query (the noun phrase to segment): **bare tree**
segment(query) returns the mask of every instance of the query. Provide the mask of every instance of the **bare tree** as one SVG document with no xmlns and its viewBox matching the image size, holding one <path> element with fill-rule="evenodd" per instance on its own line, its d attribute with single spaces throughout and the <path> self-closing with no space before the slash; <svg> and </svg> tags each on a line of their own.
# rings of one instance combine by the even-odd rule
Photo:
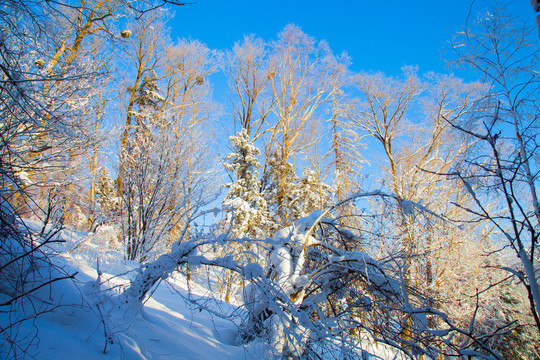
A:
<svg viewBox="0 0 540 360">
<path fill-rule="evenodd" d="M 208 144 L 208 123 L 211 119 L 212 107 L 209 84 L 205 79 L 215 68 L 210 50 L 204 45 L 196 41 L 180 40 L 174 47 L 167 39 L 164 20 L 159 13 L 146 13 L 137 22 L 132 34 L 130 44 L 126 50 L 132 62 L 135 81 L 126 93 L 126 122 L 120 142 L 118 172 L 118 190 L 121 197 L 120 208 L 123 241 L 126 247 L 126 257 L 131 260 L 145 261 L 168 246 L 194 207 L 212 188 L 204 185 L 208 178 L 211 167 L 208 152 L 203 150 Z"/>
<path fill-rule="evenodd" d="M 267 174 L 273 179 L 266 179 L 267 186 L 271 187 L 270 192 L 274 198 L 269 204 L 274 204 L 279 223 L 284 226 L 288 221 L 289 217 L 290 187 L 294 179 L 294 166 L 289 162 L 294 161 L 301 150 L 311 143 L 309 129 L 315 125 L 315 113 L 330 97 L 334 89 L 331 85 L 332 74 L 335 63 L 333 55 L 325 42 L 316 43 L 314 39 L 306 35 L 297 26 L 289 25 L 279 34 L 278 40 L 271 45 L 272 52 L 269 71 L 270 83 L 275 103 L 272 110 L 275 120 L 265 147 Z"/>
<path fill-rule="evenodd" d="M 0 42 L 0 135 L 2 143 L 0 152 L 1 198 L 0 274 L 2 285 L 0 307 L 4 314 L 0 331 L 2 346 L 8 358 L 24 357 L 29 345 L 36 341 L 35 334 L 18 333 L 22 323 L 54 308 L 58 304 L 34 303 L 32 298 L 43 296 L 51 283 L 73 276 L 58 271 L 48 258 L 46 248 L 53 242 L 61 224 L 46 227 L 48 217 L 58 202 L 53 201 L 43 207 L 39 200 L 40 194 L 52 194 L 55 186 L 66 184 L 56 175 L 72 169 L 76 158 L 95 142 L 93 128 L 89 127 L 85 113 L 92 104 L 93 88 L 104 76 L 99 60 L 94 62 L 83 49 L 81 36 L 71 36 L 84 33 L 82 22 L 83 8 L 81 4 L 66 6 L 61 2 L 43 4 L 32 1 L 7 1 L 0 11 L 0 26 L 2 30 Z M 41 231 L 27 227 L 25 218 L 32 215 L 40 217 L 46 222 Z M 62 51 L 68 44 L 73 46 L 73 52 Z M 94 20 L 91 26 L 99 26 L 103 20 Z"/>
<path fill-rule="evenodd" d="M 401 206 L 397 212 L 382 206 L 379 221 L 364 225 L 375 233 L 387 234 L 381 237 L 365 237 L 370 241 L 365 248 L 374 253 L 396 248 L 400 249 L 404 280 L 415 292 L 409 296 L 411 302 L 420 301 L 424 295 L 430 299 L 429 305 L 439 310 L 444 310 L 458 324 L 465 326 L 472 318 L 476 318 L 476 331 L 489 333 L 493 326 L 505 328 L 515 320 L 507 314 L 517 309 L 519 305 L 500 316 L 493 313 L 492 306 L 500 301 L 499 294 L 490 291 L 492 285 L 503 280 L 505 276 L 499 272 L 494 273 L 482 252 L 491 246 L 488 236 L 478 229 L 485 224 L 465 223 L 471 216 L 464 208 L 472 205 L 466 191 L 455 183 L 448 182 L 440 173 L 460 167 L 473 144 L 452 127 L 449 122 L 463 122 L 471 113 L 476 102 L 483 95 L 484 87 L 478 83 L 468 83 L 449 75 L 438 75 L 429 73 L 422 77 L 410 72 L 400 79 L 389 78 L 381 74 L 357 76 L 356 83 L 361 95 L 357 103 L 347 109 L 349 116 L 357 125 L 358 132 L 371 135 L 382 153 L 383 185 L 394 195 L 401 199 Z M 411 207 L 411 203 L 421 203 L 433 212 L 420 217 Z M 469 311 L 456 311 L 458 303 L 470 303 Z M 479 307 L 474 306 L 476 298 L 472 296 L 477 291 L 481 292 Z M 407 338 L 411 335 L 405 327 L 402 337 Z M 463 226 L 457 227 L 454 221 L 464 221 Z M 454 207 L 450 203 L 461 204 L 461 208 Z M 477 250 L 480 243 L 485 249 Z"/>
<path fill-rule="evenodd" d="M 0 14 L 0 116 L 2 120 L 0 127 L 0 186 L 1 190 L 0 229 L 0 310 L 3 314 L 0 332 L 3 354 L 8 358 L 26 357 L 29 345 L 38 340 L 34 335 L 19 333 L 20 324 L 54 308 L 58 304 L 47 301 L 36 303 L 31 299 L 49 297 L 46 293 L 52 283 L 71 277 L 55 267 L 48 257 L 50 244 L 55 241 L 66 215 L 67 196 L 76 192 L 69 188 L 75 183 L 74 178 L 78 175 L 74 170 L 87 151 L 93 149 L 99 139 L 96 119 L 93 113 L 100 101 L 96 98 L 109 70 L 104 66 L 103 53 L 92 51 L 98 37 L 105 42 L 116 39 L 113 24 L 122 11 L 132 9 L 127 3 L 120 1 L 61 1 L 45 2 L 29 0 L 9 0 L 1 5 Z M 35 215 L 44 222 L 41 231 L 28 226 L 26 218 Z M 149 9 L 150 2 L 140 2 L 144 9 Z M 54 223 L 55 210 L 60 210 Z"/>
<path fill-rule="evenodd" d="M 273 101 L 268 86 L 273 76 L 269 67 L 268 51 L 263 41 L 253 36 L 245 36 L 242 42 L 235 43 L 232 50 L 225 52 L 222 56 L 222 66 L 229 81 L 229 86 L 233 95 L 234 112 L 233 116 L 235 133 L 239 133 L 241 129 L 245 129 L 249 138 L 255 141 L 264 133 L 268 115 L 271 109 Z"/>
<path fill-rule="evenodd" d="M 498 231 L 493 236 L 503 249 L 510 249 L 518 259 L 517 263 L 508 263 L 502 267 L 522 282 L 528 294 L 531 315 L 540 333 L 540 299 L 538 266 L 540 209 L 537 193 L 539 179 L 538 156 L 538 133 L 540 81 L 538 69 L 539 52 L 537 40 L 531 37 L 532 29 L 520 25 L 519 20 L 508 14 L 503 6 L 496 5 L 474 18 L 470 17 L 463 30 L 459 31 L 450 44 L 451 64 L 471 68 L 484 83 L 487 90 L 484 96 L 475 103 L 474 112 L 464 121 L 446 120 L 476 144 L 463 165 L 447 175 L 461 181 L 473 204 L 465 208 L 476 221 L 486 221 Z"/>
</svg>

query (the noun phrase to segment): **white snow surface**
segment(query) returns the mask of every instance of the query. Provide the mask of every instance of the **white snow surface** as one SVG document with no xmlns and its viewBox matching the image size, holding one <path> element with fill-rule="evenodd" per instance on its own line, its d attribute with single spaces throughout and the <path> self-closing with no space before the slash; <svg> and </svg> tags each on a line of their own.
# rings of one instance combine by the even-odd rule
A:
<svg viewBox="0 0 540 360">
<path fill-rule="evenodd" d="M 38 336 L 39 341 L 32 344 L 27 352 L 30 358 L 41 359 L 69 360 L 120 359 L 132 360 L 147 359 L 181 359 L 185 360 L 202 359 L 220 360 L 237 359 L 268 359 L 268 345 L 261 339 L 245 344 L 241 342 L 238 335 L 238 315 L 250 310 L 255 313 L 262 311 L 268 304 L 261 290 L 248 284 L 243 295 L 247 309 L 233 299 L 230 304 L 214 299 L 220 296 L 208 291 L 208 283 L 217 280 L 200 276 L 187 283 L 185 276 L 176 272 L 165 282 L 161 282 L 145 302 L 143 309 L 140 313 L 121 303 L 121 289 L 134 280 L 140 267 L 138 263 L 125 261 L 122 252 L 114 248 L 115 243 L 106 241 L 108 234 L 92 234 L 63 230 L 59 236 L 67 242 L 55 244 L 53 262 L 68 274 L 77 273 L 74 280 L 62 280 L 40 290 L 36 297 L 43 299 L 51 307 L 62 305 L 30 321 L 25 321 L 19 331 L 21 335 Z M 384 344 L 372 345 L 370 340 L 365 346 L 370 348 L 374 359 L 403 358 Z M 289 259 L 287 267 L 279 255 L 291 255 L 282 247 L 278 247 L 273 259 L 280 267 L 284 282 L 289 282 L 293 269 Z M 262 275 L 262 268 L 253 266 L 243 269 L 252 279 Z M 310 224 L 307 220 L 305 225 L 293 232 L 304 234 Z M 112 339 L 112 343 L 106 343 L 104 324 L 107 332 Z M 0 345 L 0 359 L 8 351 Z M 188 297 L 199 299 L 198 304 L 186 301 Z M 102 283 L 98 288 L 98 276 Z M 0 318 L 0 326 L 5 319 Z"/>
<path fill-rule="evenodd" d="M 177 274 L 166 283 L 161 283 L 146 302 L 140 314 L 126 313 L 126 309 L 114 304 L 103 304 L 105 322 L 113 339 L 113 344 L 108 344 L 106 353 L 103 353 L 105 342 L 104 332 L 99 311 L 89 305 L 95 303 L 96 298 L 97 258 L 102 273 L 101 280 L 112 278 L 110 285 L 127 284 L 136 274 L 137 264 L 124 261 L 120 251 L 106 250 L 84 240 L 92 238 L 85 234 L 63 231 L 67 243 L 56 249 L 61 253 L 53 261 L 69 273 L 78 272 L 75 283 L 69 279 L 55 283 L 44 296 L 62 305 L 53 311 L 37 317 L 35 322 L 27 321 L 20 331 L 34 334 L 37 328 L 39 343 L 31 347 L 28 353 L 38 359 L 75 359 L 79 360 L 110 359 L 136 360 L 141 359 L 245 359 L 260 358 L 257 344 L 242 345 L 237 340 L 237 326 L 230 321 L 217 317 L 186 302 L 181 295 L 187 296 L 188 292 L 184 276 Z M 191 294 L 205 291 L 196 284 L 191 284 Z M 222 303 L 222 310 L 232 312 L 237 306 Z M 70 250 L 80 241 L 86 242 L 70 254 Z M 0 348 L 0 355 L 6 350 Z M 116 278 L 115 274 L 125 274 Z"/>
</svg>

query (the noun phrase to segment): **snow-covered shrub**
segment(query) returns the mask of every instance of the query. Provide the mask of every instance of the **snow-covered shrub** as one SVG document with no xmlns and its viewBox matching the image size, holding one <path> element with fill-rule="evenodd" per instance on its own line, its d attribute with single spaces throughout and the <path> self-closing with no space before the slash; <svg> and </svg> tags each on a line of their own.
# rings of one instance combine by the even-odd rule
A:
<svg viewBox="0 0 540 360">
<path fill-rule="evenodd" d="M 210 157 L 208 132 L 205 126 L 209 117 L 209 100 L 210 89 L 208 85 L 195 79 L 201 72 L 210 73 L 213 68 L 210 62 L 211 52 L 197 41 L 179 41 L 177 45 L 166 49 L 151 44 L 162 37 L 157 26 L 159 15 L 149 13 L 138 21 L 132 37 L 137 38 L 149 48 L 142 55 L 133 41 L 125 52 L 136 62 L 141 61 L 154 64 L 149 68 L 139 69 L 140 77 L 129 91 L 127 118 L 119 151 L 118 171 L 119 217 L 127 259 L 142 262 L 156 258 L 178 238 L 188 216 L 210 197 L 215 183 L 212 178 L 214 164 Z"/>
<path fill-rule="evenodd" d="M 496 356 L 496 342 L 503 339 L 504 332 L 496 328 L 487 329 L 478 312 L 478 319 L 462 319 L 447 314 L 434 305 L 434 300 L 421 293 L 406 281 L 404 275 L 406 270 L 399 259 L 399 253 L 388 253 L 387 257 L 376 260 L 362 251 L 351 249 L 351 242 L 362 240 L 342 226 L 327 213 L 316 212 L 277 232 L 273 239 L 264 242 L 268 252 L 267 267 L 258 272 L 259 276 L 250 276 L 250 284 L 244 288 L 244 303 L 249 316 L 242 330 L 245 339 L 262 338 L 269 344 L 269 357 L 286 356 L 311 358 L 322 351 L 340 358 L 346 354 L 375 353 L 374 343 L 380 342 L 407 356 L 417 356 L 423 354 L 433 357 L 445 353 L 457 355 L 464 354 L 483 356 Z M 503 317 L 497 326 L 512 326 Z M 415 212 L 420 208 L 419 204 L 410 204 Z M 487 319 L 497 319 L 497 315 L 491 314 Z"/>
</svg>

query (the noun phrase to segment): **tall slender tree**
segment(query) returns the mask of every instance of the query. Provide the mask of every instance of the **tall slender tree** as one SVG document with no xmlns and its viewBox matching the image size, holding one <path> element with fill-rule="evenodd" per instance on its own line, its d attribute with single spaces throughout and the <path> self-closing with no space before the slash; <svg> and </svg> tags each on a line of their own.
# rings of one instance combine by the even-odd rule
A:
<svg viewBox="0 0 540 360">
<path fill-rule="evenodd" d="M 270 83 L 275 103 L 272 111 L 275 118 L 275 123 L 271 128 L 271 133 L 265 147 L 266 159 L 265 169 L 271 171 L 274 183 L 268 185 L 274 188 L 274 198 L 271 203 L 275 210 L 281 225 L 287 224 L 290 217 L 290 208 L 291 176 L 295 171 L 293 163 L 301 150 L 311 143 L 307 130 L 313 125 L 316 111 L 330 98 L 334 89 L 331 85 L 331 80 L 335 63 L 335 58 L 325 41 L 317 43 L 314 39 L 305 34 L 297 27 L 289 24 L 278 36 L 278 40 L 272 43 L 271 48 L 272 53 L 270 61 Z"/>
</svg>

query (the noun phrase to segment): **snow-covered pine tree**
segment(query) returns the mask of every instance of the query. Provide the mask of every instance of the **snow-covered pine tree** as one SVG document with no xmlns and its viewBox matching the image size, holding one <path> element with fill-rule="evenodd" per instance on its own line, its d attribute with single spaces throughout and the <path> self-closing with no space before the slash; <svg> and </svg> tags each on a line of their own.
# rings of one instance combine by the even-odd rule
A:
<svg viewBox="0 0 540 360">
<path fill-rule="evenodd" d="M 233 216 L 232 223 L 232 230 L 235 236 L 240 237 L 248 236 L 246 237 L 260 238 L 265 236 L 268 229 L 268 212 L 266 200 L 261 193 L 261 184 L 259 180 L 258 170 L 261 166 L 257 158 L 260 154 L 260 150 L 252 143 L 246 130 L 242 129 L 239 133 L 230 137 L 230 143 L 233 150 L 226 158 L 225 167 L 232 174 L 236 180 L 225 185 L 229 189 L 228 193 L 223 202 L 223 206 L 229 211 L 228 216 Z"/>
<path fill-rule="evenodd" d="M 99 172 L 96 187 L 96 201 L 99 206 L 102 217 L 104 216 L 109 219 L 109 217 L 118 205 L 118 201 L 117 192 L 115 185 L 106 167 L 102 167 Z"/>
<path fill-rule="evenodd" d="M 331 195 L 332 189 L 329 185 L 323 183 L 317 173 L 311 169 L 306 168 L 303 173 L 302 179 L 292 188 L 291 215 L 293 219 L 298 219 L 306 217 L 316 210 L 322 210 L 328 208 L 332 205 L 332 199 Z"/>
<path fill-rule="evenodd" d="M 265 238 L 268 233 L 268 212 L 266 200 L 260 192 L 261 186 L 257 169 L 262 167 L 257 158 L 260 154 L 260 150 L 252 143 L 246 129 L 242 128 L 240 132 L 229 138 L 233 152 L 226 156 L 225 167 L 230 174 L 234 181 L 225 185 L 229 190 L 223 202 L 223 206 L 227 211 L 227 223 L 231 225 L 232 234 L 236 237 Z M 235 283 L 238 278 L 233 272 L 226 269 L 220 282 L 220 288 L 224 296 L 225 301 L 229 302 Z M 258 254 L 257 249 L 248 242 L 241 245 L 236 244 L 227 250 L 238 258 L 242 252 L 246 251 L 250 254 Z"/>
<path fill-rule="evenodd" d="M 311 169 L 307 168 L 304 171 L 301 179 L 297 176 L 291 163 L 282 160 L 277 152 L 271 154 L 263 179 L 263 186 L 265 189 L 265 195 L 271 214 L 275 215 L 273 231 L 277 231 L 280 223 L 284 226 L 290 225 L 291 222 L 307 216 L 316 210 L 321 210 L 332 206 L 332 188 L 328 185 L 322 182 L 319 175 Z M 285 183 L 280 185 L 280 181 Z"/>
<path fill-rule="evenodd" d="M 290 224 L 291 217 L 290 208 L 290 204 L 294 199 L 293 197 L 294 189 L 297 185 L 299 179 L 295 172 L 292 164 L 284 159 L 280 151 L 274 151 L 270 153 L 266 168 L 262 178 L 262 186 L 264 193 L 272 219 L 270 220 L 272 233 L 280 229 L 279 228 Z"/>
</svg>

